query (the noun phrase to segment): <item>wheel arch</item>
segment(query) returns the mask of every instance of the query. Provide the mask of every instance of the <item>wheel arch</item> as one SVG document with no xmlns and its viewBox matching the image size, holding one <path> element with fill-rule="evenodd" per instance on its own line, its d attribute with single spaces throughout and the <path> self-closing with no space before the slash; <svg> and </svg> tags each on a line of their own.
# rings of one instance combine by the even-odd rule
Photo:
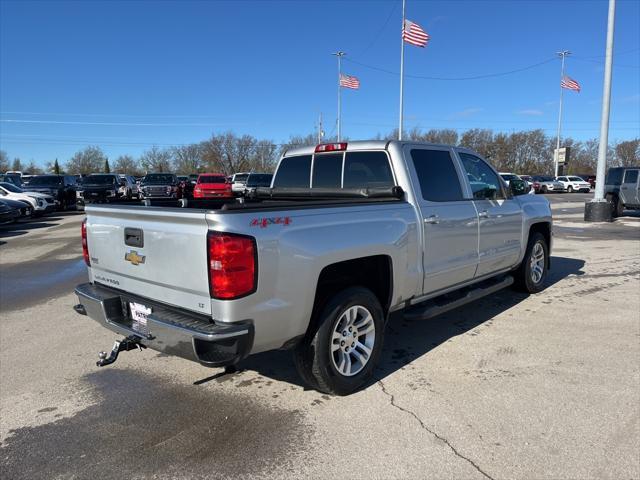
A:
<svg viewBox="0 0 640 480">
<path fill-rule="evenodd" d="M 320 312 L 327 300 L 340 291 L 352 286 L 360 286 L 370 289 L 378 299 L 386 316 L 389 310 L 393 295 L 393 265 L 392 258 L 388 255 L 383 254 L 357 258 L 338 262 L 325 266 L 320 272 L 316 286 L 313 308 L 307 332 L 313 328 Z"/>
</svg>

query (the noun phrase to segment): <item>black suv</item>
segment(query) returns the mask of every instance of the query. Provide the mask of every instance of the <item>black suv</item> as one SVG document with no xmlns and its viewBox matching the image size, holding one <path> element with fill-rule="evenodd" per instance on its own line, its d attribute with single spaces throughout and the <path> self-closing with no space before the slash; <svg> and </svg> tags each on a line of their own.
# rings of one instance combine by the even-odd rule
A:
<svg viewBox="0 0 640 480">
<path fill-rule="evenodd" d="M 77 177 L 73 175 L 52 175 L 37 175 L 30 178 L 27 187 L 23 187 L 25 190 L 48 194 L 54 197 L 59 203 L 59 209 L 64 210 L 70 207 L 75 207 L 76 199 Z"/>
<path fill-rule="evenodd" d="M 614 217 L 621 216 L 625 208 L 635 210 L 640 209 L 640 166 L 632 167 L 617 167 L 609 169 L 605 180 L 605 197 L 612 205 Z"/>
<path fill-rule="evenodd" d="M 120 191 L 121 186 L 126 184 L 126 180 L 121 178 L 116 174 L 92 174 L 83 178 L 81 185 L 77 190 L 77 203 L 76 208 L 81 209 L 85 204 L 92 203 L 106 203 L 120 199 L 124 196 Z"/>
</svg>

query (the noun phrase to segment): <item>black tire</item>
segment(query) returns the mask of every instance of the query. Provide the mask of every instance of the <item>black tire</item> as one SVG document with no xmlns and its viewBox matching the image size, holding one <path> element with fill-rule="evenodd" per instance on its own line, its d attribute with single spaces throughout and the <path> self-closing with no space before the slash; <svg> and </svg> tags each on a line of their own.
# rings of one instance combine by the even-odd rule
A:
<svg viewBox="0 0 640 480">
<path fill-rule="evenodd" d="M 625 214 L 624 213 L 624 204 L 620 198 L 620 197 L 616 196 L 615 198 L 614 196 L 613 211 L 613 216 L 616 217 L 620 217 Z"/>
<path fill-rule="evenodd" d="M 544 290 L 549 262 L 548 260 L 549 250 L 545 237 L 540 232 L 535 232 L 529 238 L 525 255 L 522 262 L 514 273 L 515 289 L 528 293 L 537 293 Z M 540 243 L 544 254 L 544 258 L 542 264 L 542 273 L 539 280 L 535 281 L 532 272 L 532 258 L 534 249 Z"/>
<path fill-rule="evenodd" d="M 573 191 L 574 191 L 572 186 L 571 185 L 567 188 L 567 192 L 569 193 L 573 193 Z"/>
<path fill-rule="evenodd" d="M 312 319 L 314 325 L 294 350 L 294 363 L 302 379 L 311 387 L 321 392 L 333 395 L 349 395 L 363 386 L 371 379 L 382 350 L 384 327 L 384 314 L 380 303 L 375 295 L 368 289 L 361 287 L 350 287 L 329 298 L 324 307 L 316 319 Z M 374 327 L 374 338 L 370 354 L 361 369 L 351 376 L 347 376 L 339 372 L 335 365 L 334 354 L 331 348 L 332 342 L 332 334 L 345 313 L 348 309 L 355 306 L 364 307 L 371 315 Z M 358 325 L 358 318 L 352 324 Z M 358 354 L 362 356 L 362 351 L 357 350 Z M 346 356 L 351 359 L 352 352 Z M 356 342 L 363 337 L 358 336 Z"/>
<path fill-rule="evenodd" d="M 546 194 L 547 192 L 547 187 L 543 185 L 541 188 L 541 192 L 542 194 Z"/>
</svg>

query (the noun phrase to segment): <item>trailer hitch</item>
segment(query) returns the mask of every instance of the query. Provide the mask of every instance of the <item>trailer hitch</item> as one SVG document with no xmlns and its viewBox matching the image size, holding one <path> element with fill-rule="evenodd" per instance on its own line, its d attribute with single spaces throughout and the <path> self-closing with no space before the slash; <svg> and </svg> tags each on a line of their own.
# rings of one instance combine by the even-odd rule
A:
<svg viewBox="0 0 640 480">
<path fill-rule="evenodd" d="M 112 349 L 109 355 L 103 351 L 99 352 L 99 359 L 95 364 L 100 367 L 112 364 L 117 360 L 119 353 L 135 349 L 137 348 L 141 351 L 147 347 L 139 342 L 138 337 L 132 335 L 121 340 L 116 340 Z"/>
</svg>

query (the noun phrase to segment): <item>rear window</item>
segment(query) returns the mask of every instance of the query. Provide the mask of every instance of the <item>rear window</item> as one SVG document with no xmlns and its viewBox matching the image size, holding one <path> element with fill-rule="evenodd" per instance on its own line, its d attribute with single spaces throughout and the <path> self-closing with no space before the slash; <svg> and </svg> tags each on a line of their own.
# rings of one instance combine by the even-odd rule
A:
<svg viewBox="0 0 640 480">
<path fill-rule="evenodd" d="M 234 174 L 233 181 L 236 182 L 242 182 L 240 183 L 246 182 L 247 178 L 248 178 L 249 174 L 236 174 L 235 176 Z"/>
<path fill-rule="evenodd" d="M 610 169 L 607 175 L 605 182 L 606 184 L 615 185 L 619 185 L 622 183 L 622 179 L 623 169 L 615 168 L 611 169 Z"/>
<path fill-rule="evenodd" d="M 394 186 L 393 178 L 386 152 L 382 151 L 374 151 L 372 152 L 350 152 L 346 153 L 344 165 L 343 188 L 381 188 Z"/>
<path fill-rule="evenodd" d="M 150 174 L 145 176 L 143 181 L 146 183 L 156 183 L 165 184 L 174 183 L 175 179 L 174 175 L 170 174 Z"/>
<path fill-rule="evenodd" d="M 84 178 L 83 183 L 86 184 L 106 184 L 106 185 L 115 183 L 116 181 L 115 177 L 111 175 L 90 175 Z"/>
<path fill-rule="evenodd" d="M 343 153 L 331 154 L 315 155 L 313 163 L 313 167 L 312 186 L 318 188 L 340 188 L 342 179 L 342 171 Z"/>
<path fill-rule="evenodd" d="M 510 181 L 514 179 L 520 179 L 514 174 L 500 174 L 500 176 L 503 180 L 508 181 Z"/>
<path fill-rule="evenodd" d="M 198 180 L 198 183 L 205 184 L 222 184 L 226 183 L 226 176 L 205 175 L 204 176 L 200 176 Z"/>
<path fill-rule="evenodd" d="M 309 188 L 310 184 L 311 155 L 298 156 L 284 157 L 281 161 L 276 174 L 273 187 L 278 188 Z"/>
<path fill-rule="evenodd" d="M 272 178 L 272 174 L 251 174 L 247 180 L 247 187 L 270 187 Z"/>
<path fill-rule="evenodd" d="M 38 177 L 34 177 L 29 181 L 29 185 L 33 186 L 37 186 L 60 185 L 63 181 L 63 177 L 53 176 L 42 176 Z"/>
</svg>

